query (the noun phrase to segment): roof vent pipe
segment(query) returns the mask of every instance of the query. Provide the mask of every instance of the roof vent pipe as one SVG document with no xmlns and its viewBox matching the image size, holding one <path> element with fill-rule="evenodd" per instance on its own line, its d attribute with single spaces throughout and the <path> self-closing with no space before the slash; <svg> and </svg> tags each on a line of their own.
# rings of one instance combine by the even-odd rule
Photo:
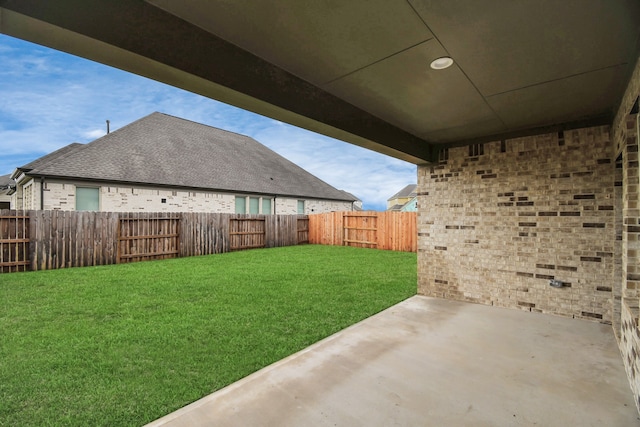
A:
<svg viewBox="0 0 640 427">
<path fill-rule="evenodd" d="M 106 120 L 107 132 L 108 135 L 110 132 L 110 121 L 108 120 Z"/>
</svg>

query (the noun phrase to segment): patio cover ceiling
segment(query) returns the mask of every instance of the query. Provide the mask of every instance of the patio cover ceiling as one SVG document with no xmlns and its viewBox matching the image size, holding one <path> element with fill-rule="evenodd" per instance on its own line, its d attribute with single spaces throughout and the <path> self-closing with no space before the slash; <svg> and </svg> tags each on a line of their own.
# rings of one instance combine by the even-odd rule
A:
<svg viewBox="0 0 640 427">
<path fill-rule="evenodd" d="M 264 115 L 419 164 L 436 160 L 440 148 L 575 127 L 610 123 L 640 52 L 640 3 L 636 0 L 399 0 L 335 0 L 315 1 L 283 0 L 275 2 L 248 0 L 147 0 L 0 0 L 0 32 L 136 73 Z M 453 57 L 454 66 L 443 70 L 431 70 L 430 61 L 443 56 Z"/>
</svg>

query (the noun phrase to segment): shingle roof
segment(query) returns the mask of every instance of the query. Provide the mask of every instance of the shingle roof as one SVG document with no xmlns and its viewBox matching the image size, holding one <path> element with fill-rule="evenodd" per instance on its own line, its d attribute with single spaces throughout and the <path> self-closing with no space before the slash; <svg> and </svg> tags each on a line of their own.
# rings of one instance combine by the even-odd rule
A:
<svg viewBox="0 0 640 427">
<path fill-rule="evenodd" d="M 352 200 L 357 201 L 361 201 L 360 199 L 351 193 L 344 190 L 340 190 L 341 192 L 345 194 L 345 196 L 349 197 L 351 201 Z"/>
<path fill-rule="evenodd" d="M 4 189 L 8 187 L 9 185 L 14 183 L 14 181 L 9 177 L 12 175 L 8 174 L 10 175 L 4 175 L 0 176 L 0 189 Z"/>
<path fill-rule="evenodd" d="M 35 160 L 17 169 L 27 172 L 38 168 L 42 168 L 51 163 L 57 160 L 65 157 L 79 149 L 83 148 L 85 145 L 78 143 L 72 143 L 68 145 Z"/>
<path fill-rule="evenodd" d="M 78 147 L 73 144 L 24 166 L 32 169 L 28 175 L 35 176 L 58 177 L 103 181 L 158 185 L 173 187 L 205 189 L 350 201 L 356 200 L 328 184 L 249 137 L 179 118 L 156 112 L 92 142 Z"/>
<path fill-rule="evenodd" d="M 417 184 L 411 184 L 406 186 L 401 190 L 389 198 L 388 201 L 399 198 L 404 198 L 416 196 L 416 192 Z"/>
</svg>

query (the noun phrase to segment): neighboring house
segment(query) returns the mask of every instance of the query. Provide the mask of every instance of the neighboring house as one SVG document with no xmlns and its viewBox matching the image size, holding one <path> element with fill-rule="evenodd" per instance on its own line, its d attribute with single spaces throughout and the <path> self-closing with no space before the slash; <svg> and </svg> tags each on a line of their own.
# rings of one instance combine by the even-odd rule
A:
<svg viewBox="0 0 640 427">
<path fill-rule="evenodd" d="M 401 207 L 400 211 L 405 212 L 417 212 L 417 197 L 413 197 L 411 200 Z"/>
<path fill-rule="evenodd" d="M 9 194 L 14 183 L 14 181 L 9 177 L 12 175 L 4 175 L 0 177 L 0 209 L 10 209 L 11 203 L 11 195 Z"/>
<path fill-rule="evenodd" d="M 405 187 L 401 190 L 388 199 L 387 204 L 387 210 L 392 211 L 401 211 L 404 206 L 418 195 L 416 193 L 417 184 L 410 184 Z"/>
<path fill-rule="evenodd" d="M 15 170 L 11 177 L 17 182 L 12 204 L 17 209 L 121 211 L 174 211 L 279 214 L 305 214 L 319 212 L 353 210 L 357 198 L 333 187 L 249 137 L 160 113 L 154 113 L 87 144 L 73 143 Z"/>
</svg>

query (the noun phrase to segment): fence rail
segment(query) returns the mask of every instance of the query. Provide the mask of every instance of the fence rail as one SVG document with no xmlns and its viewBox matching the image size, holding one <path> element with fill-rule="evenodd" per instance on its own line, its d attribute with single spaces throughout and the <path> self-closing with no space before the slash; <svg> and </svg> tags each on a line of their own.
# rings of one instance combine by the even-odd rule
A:
<svg viewBox="0 0 640 427">
<path fill-rule="evenodd" d="M 231 251 L 257 248 L 264 248 L 266 231 L 264 218 L 257 218 L 249 219 L 243 218 L 241 219 L 231 219 L 230 224 L 230 230 L 229 234 L 231 239 L 230 248 Z"/>
<path fill-rule="evenodd" d="M 211 213 L 128 213 L 60 211 L 20 211 L 0 210 L 0 273 L 112 264 L 173 257 L 183 257 L 221 253 L 248 248 L 290 246 L 305 243 L 329 245 L 344 245 L 413 252 L 417 251 L 416 213 L 402 212 L 337 212 L 309 215 L 246 215 Z"/>
<path fill-rule="evenodd" d="M 215 213 L 134 213 L 55 211 L 26 211 L 0 210 L 0 273 L 33 270 L 40 270 L 113 264 L 124 262 L 214 254 L 250 247 L 267 247 L 290 246 L 305 242 L 298 226 L 308 220 L 306 215 L 246 215 Z M 231 235 L 233 223 L 261 224 L 261 244 L 256 243 L 257 234 L 244 234 L 254 239 L 248 244 L 233 245 L 233 238 L 242 234 Z M 236 233 L 259 233 L 250 228 L 245 230 L 235 230 Z"/>
<path fill-rule="evenodd" d="M 177 216 L 160 217 L 155 214 L 139 213 L 129 213 L 120 215 L 119 220 L 116 263 L 124 263 L 157 259 L 176 258 L 179 254 L 179 243 L 181 218 Z"/>
<path fill-rule="evenodd" d="M 366 212 L 335 212 L 309 215 L 309 243 L 314 244 L 363 247 L 398 251 L 417 252 L 417 214 L 413 212 Z"/>
<path fill-rule="evenodd" d="M 29 217 L 20 214 L 14 215 L 2 215 L 0 212 L 0 273 L 5 272 L 9 272 L 26 271 L 29 266 Z"/>
</svg>

